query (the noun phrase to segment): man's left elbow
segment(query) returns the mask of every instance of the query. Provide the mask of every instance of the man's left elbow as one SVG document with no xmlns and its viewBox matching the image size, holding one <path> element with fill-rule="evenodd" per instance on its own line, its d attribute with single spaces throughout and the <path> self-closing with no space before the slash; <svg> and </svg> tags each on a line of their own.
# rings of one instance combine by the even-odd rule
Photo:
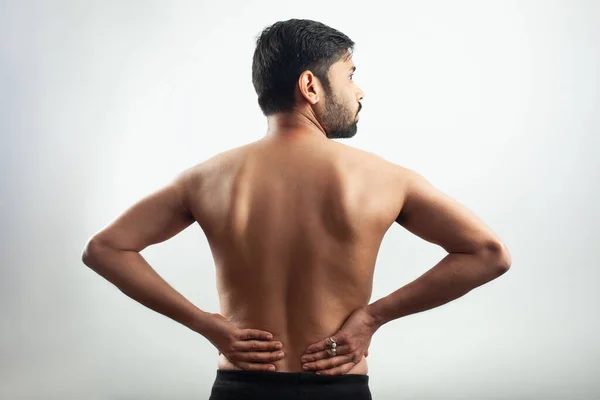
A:
<svg viewBox="0 0 600 400">
<path fill-rule="evenodd" d="M 84 248 L 82 254 L 82 261 L 86 266 L 91 267 L 91 264 L 93 264 L 94 258 L 99 250 L 100 244 L 96 238 L 89 239 Z"/>
</svg>

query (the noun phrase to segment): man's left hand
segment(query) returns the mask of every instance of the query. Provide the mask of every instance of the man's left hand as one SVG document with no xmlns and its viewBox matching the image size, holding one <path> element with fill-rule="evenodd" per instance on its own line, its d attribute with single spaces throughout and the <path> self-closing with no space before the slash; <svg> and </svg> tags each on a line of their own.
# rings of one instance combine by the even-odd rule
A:
<svg viewBox="0 0 600 400">
<path fill-rule="evenodd" d="M 275 365 L 270 363 L 282 359 L 284 356 L 281 350 L 283 346 L 281 342 L 271 340 L 274 336 L 269 332 L 253 329 L 241 329 L 237 328 L 223 316 L 217 313 L 209 313 L 210 316 L 214 318 L 211 331 L 204 336 L 219 350 L 219 354 L 224 354 L 227 359 L 237 367 L 243 370 L 256 371 L 276 371 Z"/>
</svg>

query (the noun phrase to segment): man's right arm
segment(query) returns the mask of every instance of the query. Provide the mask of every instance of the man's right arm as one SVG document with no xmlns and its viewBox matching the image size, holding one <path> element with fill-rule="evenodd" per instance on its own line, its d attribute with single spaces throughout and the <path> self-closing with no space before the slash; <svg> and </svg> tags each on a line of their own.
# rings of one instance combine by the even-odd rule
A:
<svg viewBox="0 0 600 400">
<path fill-rule="evenodd" d="M 434 188 L 427 180 L 417 173 L 409 169 L 397 167 L 398 181 L 402 185 L 401 210 L 396 222 L 414 234 L 429 242 L 439 245 L 449 253 L 436 265 L 420 277 L 389 295 L 369 305 L 367 309 L 376 321 L 377 327 L 398 318 L 430 309 L 444 304 L 464 295 L 473 289 L 498 277 L 507 271 L 511 264 L 511 256 L 502 242 L 476 215 L 453 199 Z"/>
</svg>

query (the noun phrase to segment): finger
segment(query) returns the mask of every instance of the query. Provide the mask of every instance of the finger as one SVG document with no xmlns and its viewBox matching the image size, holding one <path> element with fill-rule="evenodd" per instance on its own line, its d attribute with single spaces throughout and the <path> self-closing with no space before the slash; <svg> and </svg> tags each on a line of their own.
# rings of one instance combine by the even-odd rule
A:
<svg viewBox="0 0 600 400">
<path fill-rule="evenodd" d="M 243 329 L 239 331 L 238 335 L 238 339 L 243 340 L 271 340 L 274 336 L 269 332 L 253 329 Z"/>
<path fill-rule="evenodd" d="M 284 352 L 279 351 L 275 352 L 236 352 L 232 353 L 230 360 L 252 363 L 267 363 L 277 361 L 283 359 L 285 355 Z"/>
<path fill-rule="evenodd" d="M 232 350 L 235 351 L 245 352 L 252 351 L 258 352 L 261 351 L 273 351 L 280 350 L 283 346 L 281 342 L 275 341 L 268 341 L 248 340 L 243 341 L 237 341 L 232 344 Z"/>
<path fill-rule="evenodd" d="M 306 349 L 305 353 L 312 353 L 320 351 L 323 351 L 331 347 L 332 342 L 330 341 L 329 337 L 311 345 Z M 340 345 L 339 340 L 339 339 L 334 336 L 331 337 L 336 341 L 338 346 Z"/>
<path fill-rule="evenodd" d="M 321 370 L 316 372 L 316 374 L 323 375 L 342 375 L 347 374 L 350 370 L 356 366 L 356 364 L 352 362 L 341 365 L 341 366 L 338 367 L 326 370 Z"/>
<path fill-rule="evenodd" d="M 265 371 L 272 372 L 276 370 L 276 369 L 275 365 L 271 364 L 254 363 L 250 363 L 241 361 L 239 361 L 235 363 L 235 365 L 244 370 L 253 371 Z"/>
<path fill-rule="evenodd" d="M 303 369 L 308 371 L 315 370 L 324 370 L 334 368 L 340 366 L 349 362 L 353 361 L 354 357 L 352 353 L 347 355 L 340 355 L 323 360 L 318 361 L 304 364 Z"/>
<path fill-rule="evenodd" d="M 328 350 L 320 351 L 315 353 L 305 354 L 301 357 L 301 362 L 305 363 L 308 362 L 312 362 L 327 358 L 330 358 L 334 355 L 331 353 L 331 349 L 326 349 Z M 336 355 L 343 355 L 351 352 L 350 345 L 344 345 L 342 346 L 336 347 Z"/>
</svg>

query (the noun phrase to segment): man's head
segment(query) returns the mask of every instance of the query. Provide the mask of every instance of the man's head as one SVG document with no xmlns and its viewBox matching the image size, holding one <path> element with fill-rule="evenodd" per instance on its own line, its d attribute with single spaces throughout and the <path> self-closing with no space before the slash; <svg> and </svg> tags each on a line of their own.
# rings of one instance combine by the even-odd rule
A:
<svg viewBox="0 0 600 400">
<path fill-rule="evenodd" d="M 316 21 L 301 19 L 291 19 L 287 21 L 280 21 L 264 29 L 257 39 L 252 68 L 252 76 L 253 84 L 258 95 L 258 102 L 263 114 L 269 118 L 284 116 L 307 118 L 314 121 L 325 133 L 328 138 L 348 138 L 354 136 L 357 130 L 358 113 L 361 108 L 359 101 L 364 95 L 352 79 L 355 68 L 352 58 L 354 42 L 344 34 L 328 26 Z"/>
</svg>

